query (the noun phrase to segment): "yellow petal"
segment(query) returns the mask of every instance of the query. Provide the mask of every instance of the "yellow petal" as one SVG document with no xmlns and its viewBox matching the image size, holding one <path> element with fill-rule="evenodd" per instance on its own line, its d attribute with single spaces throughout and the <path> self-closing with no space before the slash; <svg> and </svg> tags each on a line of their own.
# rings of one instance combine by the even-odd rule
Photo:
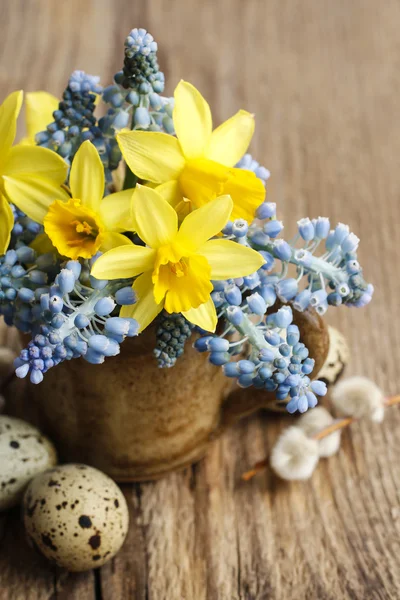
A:
<svg viewBox="0 0 400 600">
<path fill-rule="evenodd" d="M 165 297 L 165 309 L 170 313 L 179 313 L 194 307 L 198 307 L 202 303 L 206 302 L 212 291 L 213 287 L 210 281 L 210 274 L 211 270 L 205 258 L 198 255 L 187 258 L 183 258 L 177 263 L 170 263 L 159 266 L 159 268 L 153 272 L 154 294 L 156 302 L 162 302 Z"/>
<path fill-rule="evenodd" d="M 224 187 L 231 176 L 231 170 L 215 162 L 205 159 L 196 159 L 186 163 L 185 167 L 179 178 L 179 182 L 182 195 L 190 200 L 197 209 L 211 200 L 223 194 Z"/>
<path fill-rule="evenodd" d="M 175 208 L 183 199 L 182 195 L 178 181 L 169 181 L 157 186 L 155 189 L 171 206 Z"/>
<path fill-rule="evenodd" d="M 230 196 L 225 195 L 211 201 L 207 204 L 189 214 L 183 221 L 180 227 L 177 238 L 177 242 L 183 247 L 190 252 L 194 252 L 208 240 L 218 234 L 225 226 L 230 217 L 233 207 L 233 203 Z"/>
<path fill-rule="evenodd" d="M 158 183 L 162 183 L 170 180 L 177 179 L 184 166 L 185 162 L 178 140 L 174 137 L 164 133 L 141 131 L 133 131 L 129 132 L 122 132 L 117 135 L 117 140 L 125 161 L 133 173 L 139 178 L 144 180 Z"/>
<path fill-rule="evenodd" d="M 39 176 L 51 180 L 55 183 L 60 185 L 65 182 L 67 175 L 68 167 L 65 161 L 55 152 L 48 149 L 35 146 L 26 146 L 18 144 L 12 148 L 7 160 L 2 168 L 2 174 L 13 178 L 22 177 Z"/>
<path fill-rule="evenodd" d="M 212 133 L 209 145 L 206 153 L 206 157 L 229 167 L 233 167 L 243 156 L 248 148 L 254 132 L 255 123 L 253 115 L 243 110 L 241 110 L 232 117 L 223 123 L 216 129 Z"/>
<path fill-rule="evenodd" d="M 98 279 L 127 279 L 135 276 L 153 268 L 156 255 L 155 251 L 145 247 L 132 244 L 115 248 L 107 252 L 97 259 L 92 269 L 91 274 Z"/>
<path fill-rule="evenodd" d="M 10 241 L 11 233 L 14 223 L 13 213 L 9 204 L 3 194 L 0 193 L 0 256 L 4 254 L 7 250 Z"/>
<path fill-rule="evenodd" d="M 184 312 L 183 314 L 187 320 L 201 328 L 206 331 L 213 332 L 216 330 L 217 323 L 218 321 L 214 303 L 210 297 L 208 301 L 196 308 L 192 308 Z"/>
<path fill-rule="evenodd" d="M 26 175 L 28 176 L 15 178 L 11 177 L 4 177 L 4 186 L 7 196 L 15 205 L 32 219 L 42 224 L 51 204 L 58 199 L 67 200 L 69 197 L 66 191 L 49 179 Z"/>
<path fill-rule="evenodd" d="M 120 233 L 109 231 L 105 231 L 101 236 L 101 242 L 100 251 L 104 253 L 112 249 L 122 246 L 133 245 L 133 242 L 126 236 Z"/>
<path fill-rule="evenodd" d="M 208 104 L 198 90 L 191 84 L 182 80 L 176 88 L 174 94 L 175 102 L 173 114 L 174 127 L 184 155 L 188 159 L 198 158 L 203 156 L 208 146 L 210 140 L 212 129 L 212 118 L 210 108 Z"/>
<path fill-rule="evenodd" d="M 48 125 L 54 121 L 53 112 L 58 109 L 59 101 L 55 96 L 44 91 L 39 91 L 35 92 L 26 93 L 26 102 L 25 107 L 27 132 L 29 140 L 33 143 L 36 133 L 46 130 L 47 125 Z"/>
<path fill-rule="evenodd" d="M 57 250 L 53 244 L 49 237 L 46 233 L 42 233 L 37 235 L 33 241 L 28 245 L 32 248 L 39 254 L 57 253 Z"/>
<path fill-rule="evenodd" d="M 153 285 L 151 272 L 146 272 L 139 276 L 135 281 L 132 287 L 137 296 L 138 300 L 134 305 L 125 306 L 121 307 L 120 316 L 124 318 L 132 318 L 136 319 L 139 325 L 139 332 L 143 331 L 156 317 L 161 311 L 163 307 L 163 303 L 156 303 L 153 293 Z"/>
<path fill-rule="evenodd" d="M 227 240 L 210 240 L 203 245 L 197 252 L 206 258 L 211 268 L 211 279 L 216 280 L 222 280 L 246 276 L 251 274 L 258 270 L 265 262 L 261 255 L 253 249 L 245 247 L 235 242 Z"/>
<path fill-rule="evenodd" d="M 176 235 L 178 228 L 178 219 L 176 211 L 153 189 L 146 186 L 142 186 L 138 185 L 135 192 L 132 205 L 133 215 L 137 232 L 140 237 L 146 244 L 152 248 L 157 248 L 172 242 Z"/>
<path fill-rule="evenodd" d="M 135 191 L 134 189 L 129 189 L 111 194 L 103 198 L 100 205 L 100 216 L 105 225 L 107 230 L 119 232 L 134 230 L 133 221 L 131 215 L 132 198 Z"/>
<path fill-rule="evenodd" d="M 14 141 L 16 133 L 16 123 L 21 107 L 23 99 L 23 91 L 15 91 L 6 98 L 0 107 L 0 168 L 3 173 L 3 165 Z"/>
<path fill-rule="evenodd" d="M 87 139 L 79 148 L 73 160 L 70 173 L 70 185 L 72 197 L 80 200 L 82 204 L 92 209 L 93 211 L 98 212 L 101 201 L 104 195 L 104 168 L 97 150 L 91 142 Z"/>
<path fill-rule="evenodd" d="M 234 204 L 231 219 L 233 220 L 242 218 L 251 223 L 255 217 L 255 212 L 258 207 L 265 199 L 265 188 L 261 180 L 257 178 L 253 172 L 246 170 L 245 169 L 231 169 L 231 176 L 223 187 L 223 193 L 231 196 Z"/>
</svg>

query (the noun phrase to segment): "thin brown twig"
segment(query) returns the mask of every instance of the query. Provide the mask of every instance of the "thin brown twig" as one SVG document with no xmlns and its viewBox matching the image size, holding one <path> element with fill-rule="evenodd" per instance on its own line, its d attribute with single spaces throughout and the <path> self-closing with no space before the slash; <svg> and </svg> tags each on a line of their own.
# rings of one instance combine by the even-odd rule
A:
<svg viewBox="0 0 400 600">
<path fill-rule="evenodd" d="M 313 435 L 311 439 L 320 440 L 337 431 L 347 427 L 359 419 L 352 417 L 345 417 L 335 421 L 332 424 Z M 245 481 L 248 481 L 268 466 L 269 462 L 268 457 L 261 461 L 257 462 L 252 469 L 244 473 L 241 478 Z M 384 404 L 385 407 L 393 406 L 400 403 L 400 395 L 385 399 Z"/>
</svg>

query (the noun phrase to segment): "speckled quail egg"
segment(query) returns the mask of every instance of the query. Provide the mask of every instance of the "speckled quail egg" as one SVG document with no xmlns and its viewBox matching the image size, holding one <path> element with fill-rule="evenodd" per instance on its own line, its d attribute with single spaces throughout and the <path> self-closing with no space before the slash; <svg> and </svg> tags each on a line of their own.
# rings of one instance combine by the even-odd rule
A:
<svg viewBox="0 0 400 600">
<path fill-rule="evenodd" d="M 37 548 L 50 560 L 58 565 L 71 571 L 83 571 L 101 566 L 115 555 L 121 547 L 127 534 L 129 521 L 127 504 L 119 487 L 107 476 L 95 468 L 77 463 L 59 466 L 41 474 L 32 480 L 25 493 L 23 510 L 25 527 L 30 541 Z"/>
<path fill-rule="evenodd" d="M 34 476 L 57 464 L 57 456 L 54 447 L 50 441 L 42 435 L 38 429 L 26 422 L 16 418 L 0 415 L 0 511 L 10 508 L 19 502 L 28 483 Z"/>
</svg>

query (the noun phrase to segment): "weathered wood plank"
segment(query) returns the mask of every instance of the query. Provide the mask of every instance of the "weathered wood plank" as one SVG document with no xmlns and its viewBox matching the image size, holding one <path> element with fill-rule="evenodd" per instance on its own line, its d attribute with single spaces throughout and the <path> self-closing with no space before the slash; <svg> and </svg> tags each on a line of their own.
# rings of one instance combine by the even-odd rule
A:
<svg viewBox="0 0 400 600">
<path fill-rule="evenodd" d="M 362 311 L 340 310 L 328 319 L 346 333 L 353 352 L 351 372 L 370 375 L 390 393 L 398 392 L 400 321 L 398 317 L 399 282 L 394 273 L 399 259 L 400 185 L 397 166 L 400 148 L 397 124 L 400 77 L 398 68 L 400 5 L 394 0 L 379 5 L 372 0 L 303 0 L 246 0 L 185 0 L 105 0 L 50 3 L 46 0 L 0 1 L 0 87 L 3 95 L 18 87 L 30 90 L 41 88 L 60 94 L 70 72 L 76 67 L 100 74 L 105 82 L 120 67 L 123 39 L 131 26 L 146 26 L 160 43 L 160 61 L 167 75 L 169 94 L 181 77 L 195 83 L 211 102 L 216 124 L 243 106 L 257 114 L 257 129 L 251 151 L 273 173 L 268 189 L 269 200 L 277 201 L 290 236 L 297 218 L 322 214 L 349 223 L 362 239 L 361 259 L 377 289 L 373 304 Z M 153 483 L 124 488 L 130 509 L 132 525 L 123 551 L 96 576 L 56 574 L 25 546 L 16 512 L 0 517 L 0 599 L 78 598 L 237 599 L 290 598 L 399 598 L 400 588 L 398 561 L 400 538 L 399 411 L 393 408 L 382 427 L 361 423 L 344 434 L 340 455 L 320 464 L 311 482 L 300 484 L 284 484 L 267 471 L 248 484 L 241 483 L 239 474 L 269 451 L 280 430 L 292 421 L 286 417 L 264 414 L 243 420 L 214 443 L 206 459 L 194 468 Z"/>
</svg>

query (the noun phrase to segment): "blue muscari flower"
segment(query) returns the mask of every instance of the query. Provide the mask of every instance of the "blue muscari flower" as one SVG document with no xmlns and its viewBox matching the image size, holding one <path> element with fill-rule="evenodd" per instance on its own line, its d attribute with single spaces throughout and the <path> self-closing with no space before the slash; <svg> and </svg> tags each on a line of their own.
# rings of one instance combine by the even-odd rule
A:
<svg viewBox="0 0 400 600">
<path fill-rule="evenodd" d="M 281 239 L 275 241 L 273 248 L 274 256 L 284 262 L 288 262 L 291 257 L 292 253 L 292 249 L 290 245 L 285 240 Z"/>
<path fill-rule="evenodd" d="M 328 237 L 330 229 L 330 222 L 328 218 L 324 217 L 319 217 L 315 220 L 314 224 L 315 232 L 315 237 L 318 239 L 324 239 Z"/>
<path fill-rule="evenodd" d="M 156 335 L 156 346 L 154 353 L 160 368 L 166 368 L 174 366 L 177 360 L 184 352 L 185 344 L 192 334 L 194 326 L 189 322 L 181 314 L 170 314 L 163 312 L 159 318 L 159 323 Z M 208 350 L 207 344 L 211 336 L 204 338 L 200 338 L 195 343 L 196 349 L 204 352 Z M 202 346 L 203 342 L 207 345 Z"/>
<path fill-rule="evenodd" d="M 240 288 L 234 283 L 230 283 L 225 286 L 223 291 L 225 298 L 226 302 L 231 305 L 240 306 L 242 302 L 242 294 Z"/>
<path fill-rule="evenodd" d="M 298 289 L 298 284 L 297 279 L 291 278 L 281 280 L 276 284 L 275 289 L 277 294 L 279 298 L 282 302 L 286 302 L 292 299 L 297 295 Z"/>
<path fill-rule="evenodd" d="M 232 233 L 235 237 L 240 238 L 246 236 L 248 229 L 248 224 L 246 220 L 242 219 L 236 219 L 232 224 Z"/>
<path fill-rule="evenodd" d="M 263 232 L 268 236 L 272 238 L 273 238 L 277 237 L 284 227 L 282 221 L 279 221 L 274 219 L 269 221 L 268 221 L 264 224 L 263 228 Z"/>
<path fill-rule="evenodd" d="M 304 218 L 302 219 L 301 219 L 297 222 L 299 234 L 305 241 L 309 241 L 313 240 L 315 233 L 314 225 L 313 224 L 309 218 Z"/>
<path fill-rule="evenodd" d="M 262 296 L 257 292 L 256 292 L 247 297 L 247 303 L 250 310 L 253 313 L 260 316 L 264 315 L 267 309 L 266 303 Z"/>
</svg>

